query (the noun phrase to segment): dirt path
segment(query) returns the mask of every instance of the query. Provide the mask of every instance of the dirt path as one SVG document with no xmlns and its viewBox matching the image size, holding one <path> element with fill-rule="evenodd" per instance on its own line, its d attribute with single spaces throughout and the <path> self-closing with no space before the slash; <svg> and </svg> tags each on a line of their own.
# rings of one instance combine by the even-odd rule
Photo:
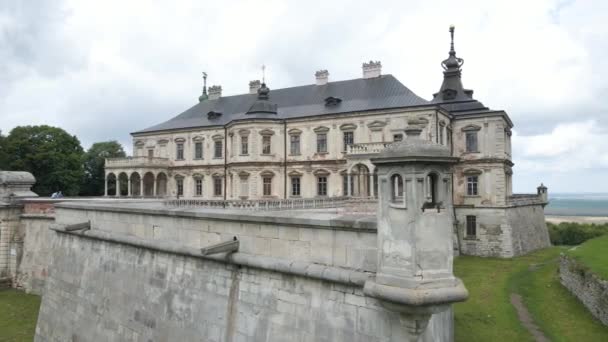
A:
<svg viewBox="0 0 608 342">
<path fill-rule="evenodd" d="M 510 296 L 510 300 L 511 304 L 515 307 L 519 320 L 523 325 L 534 337 L 535 341 L 540 342 L 548 342 L 550 341 L 539 328 L 534 322 L 529 312 L 525 306 L 520 295 L 513 292 Z"/>
</svg>

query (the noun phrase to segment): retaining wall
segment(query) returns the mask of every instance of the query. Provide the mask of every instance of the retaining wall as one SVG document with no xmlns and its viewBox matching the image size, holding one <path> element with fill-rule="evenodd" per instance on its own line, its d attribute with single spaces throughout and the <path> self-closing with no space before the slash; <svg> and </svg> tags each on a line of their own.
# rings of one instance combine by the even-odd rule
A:
<svg viewBox="0 0 608 342">
<path fill-rule="evenodd" d="M 608 281 L 600 278 L 583 265 L 566 255 L 561 255 L 560 260 L 559 275 L 561 283 L 582 302 L 592 315 L 602 322 L 604 325 L 608 325 Z"/>
</svg>

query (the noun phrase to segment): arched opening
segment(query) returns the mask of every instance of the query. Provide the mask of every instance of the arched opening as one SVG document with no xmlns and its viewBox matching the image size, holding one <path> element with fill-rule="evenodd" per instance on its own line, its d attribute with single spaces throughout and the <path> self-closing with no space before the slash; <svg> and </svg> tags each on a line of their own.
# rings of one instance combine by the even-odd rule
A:
<svg viewBox="0 0 608 342">
<path fill-rule="evenodd" d="M 141 177 L 138 172 L 133 172 L 130 177 L 131 183 L 131 196 L 142 196 L 141 189 Z"/>
<path fill-rule="evenodd" d="M 351 185 L 352 189 L 351 194 L 356 197 L 370 197 L 370 172 L 367 166 L 362 164 L 358 164 L 353 167 L 351 174 Z"/>
<path fill-rule="evenodd" d="M 391 194 L 391 202 L 401 204 L 403 204 L 404 198 L 404 193 L 403 178 L 398 174 L 393 174 L 390 179 L 391 183 L 390 182 Z"/>
<path fill-rule="evenodd" d="M 165 173 L 162 172 L 157 175 L 156 182 L 156 189 L 157 191 L 156 196 L 160 196 L 162 197 L 167 195 L 167 177 Z"/>
<path fill-rule="evenodd" d="M 143 196 L 150 197 L 154 196 L 154 182 L 155 184 L 154 174 L 150 172 L 148 172 L 144 175 L 143 182 Z"/>
<path fill-rule="evenodd" d="M 129 191 L 128 190 L 129 178 L 127 174 L 123 172 L 119 174 L 118 179 L 117 185 L 118 191 L 118 196 L 127 196 Z"/>
<path fill-rule="evenodd" d="M 427 177 L 427 202 L 433 207 L 437 206 L 439 202 L 439 187 L 438 182 L 439 178 L 438 174 L 434 173 L 430 173 Z"/>
<path fill-rule="evenodd" d="M 115 196 L 117 195 L 116 190 L 116 175 L 113 173 L 109 173 L 106 177 L 106 190 L 107 188 L 106 195 L 109 196 Z"/>
</svg>

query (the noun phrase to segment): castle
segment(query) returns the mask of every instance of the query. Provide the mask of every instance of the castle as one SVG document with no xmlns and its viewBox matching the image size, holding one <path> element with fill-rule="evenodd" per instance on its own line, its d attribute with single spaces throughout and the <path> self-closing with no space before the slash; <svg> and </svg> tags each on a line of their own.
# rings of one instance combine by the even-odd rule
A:
<svg viewBox="0 0 608 342">
<path fill-rule="evenodd" d="M 454 166 L 453 192 L 454 213 L 457 224 L 454 241 L 460 251 L 467 254 L 510 257 L 549 245 L 543 209 L 547 201 L 547 189 L 541 185 L 533 195 L 512 194 L 511 130 L 514 124 L 504 110 L 491 110 L 473 97 L 473 91 L 463 87 L 461 76 L 462 59 L 456 56 L 452 26 L 449 56 L 443 62 L 443 83 L 430 101 L 422 99 L 391 75 L 383 74 L 381 62 L 362 63 L 362 78 L 330 83 L 328 70 L 317 71 L 315 84 L 271 90 L 265 82 L 250 81 L 248 95 L 221 96 L 222 86 L 204 87 L 198 104 L 166 122 L 133 133 L 133 157 L 106 160 L 106 196 L 184 198 L 214 200 L 247 200 L 351 197 L 378 198 L 378 174 L 371 160 L 393 143 L 403 140 L 405 130 L 412 126 L 422 127 L 421 138 L 446 147 L 458 161 Z M 428 198 L 432 201 L 438 191 L 431 179 L 423 179 Z M 405 186 L 402 180 L 394 179 L 398 183 L 394 195 L 398 199 Z"/>
</svg>

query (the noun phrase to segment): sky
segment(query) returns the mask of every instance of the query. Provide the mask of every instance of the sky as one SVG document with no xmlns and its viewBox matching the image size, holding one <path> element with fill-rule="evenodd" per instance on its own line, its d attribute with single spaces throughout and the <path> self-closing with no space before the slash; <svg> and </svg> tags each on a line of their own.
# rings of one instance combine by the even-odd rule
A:
<svg viewBox="0 0 608 342">
<path fill-rule="evenodd" d="M 117 140 L 130 152 L 132 143 L 129 133 L 166 121 L 197 103 L 202 87 L 201 72 L 209 73 L 208 85 L 221 84 L 224 96 L 248 92 L 248 81 L 261 78 L 261 65 L 266 65 L 266 80 L 271 89 L 314 83 L 315 70 L 329 69 L 330 81 L 360 78 L 362 61 L 381 60 L 384 74 L 392 74 L 417 94 L 429 101 L 443 80 L 440 62 L 448 56 L 450 24 L 456 25 L 455 45 L 458 56 L 464 59 L 463 82 L 489 108 L 506 110 L 515 125 L 513 130 L 514 192 L 533 193 L 542 181 L 553 192 L 608 192 L 608 53 L 608 1 L 520 0 L 498 1 L 467 0 L 453 1 L 203 1 L 199 0 L 143 1 L 0 0 L 0 130 L 7 135 L 14 126 L 46 124 L 61 127 L 79 138 L 85 149 L 97 141 Z"/>
</svg>

